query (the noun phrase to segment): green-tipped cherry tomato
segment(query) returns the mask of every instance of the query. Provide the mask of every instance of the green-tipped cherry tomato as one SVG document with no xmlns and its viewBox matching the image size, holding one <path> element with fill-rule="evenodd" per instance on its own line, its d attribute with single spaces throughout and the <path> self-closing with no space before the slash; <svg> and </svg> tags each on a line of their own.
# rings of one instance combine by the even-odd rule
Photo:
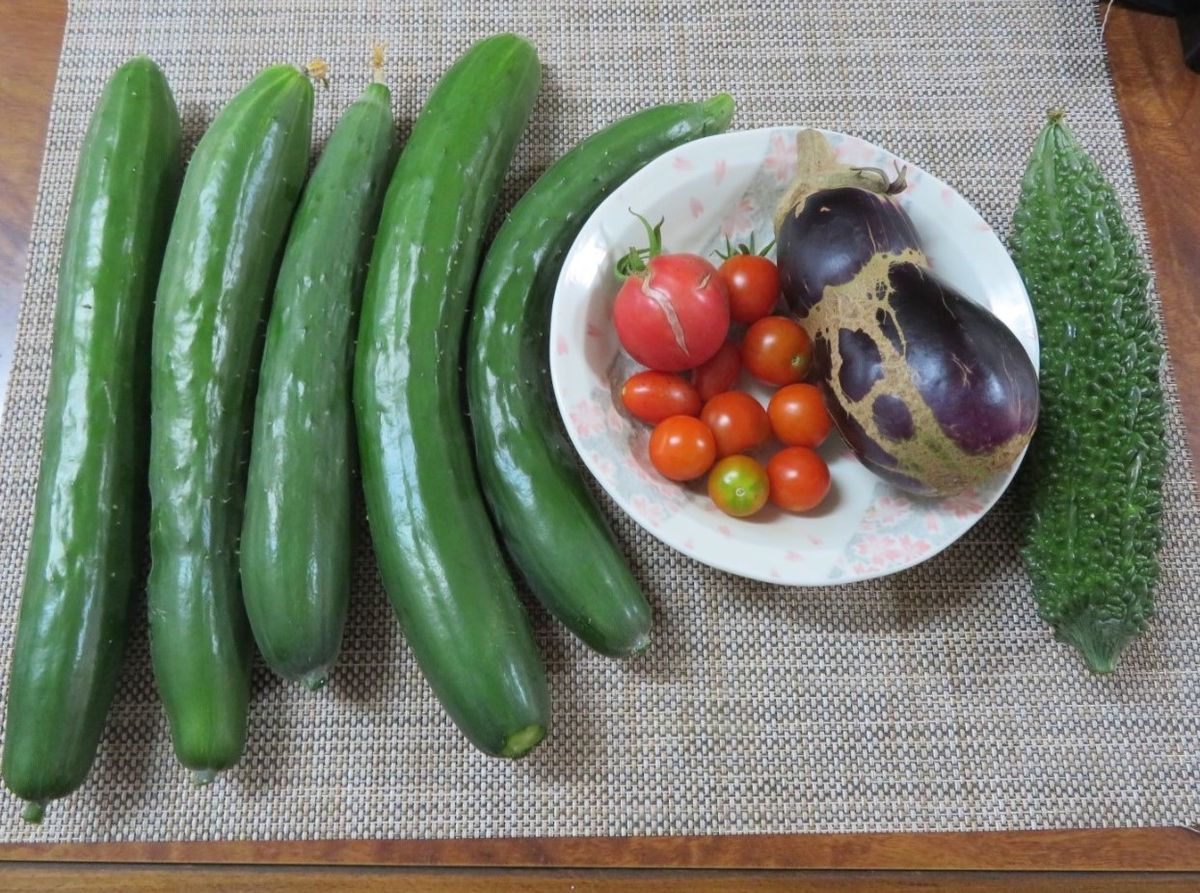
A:
<svg viewBox="0 0 1200 893">
<path fill-rule="evenodd" d="M 767 502 L 769 494 L 769 482 L 766 470 L 755 459 L 742 455 L 733 455 L 720 460 L 712 469 L 708 478 L 708 492 L 711 499 L 723 512 L 734 517 L 747 517 L 759 511 Z"/>
</svg>

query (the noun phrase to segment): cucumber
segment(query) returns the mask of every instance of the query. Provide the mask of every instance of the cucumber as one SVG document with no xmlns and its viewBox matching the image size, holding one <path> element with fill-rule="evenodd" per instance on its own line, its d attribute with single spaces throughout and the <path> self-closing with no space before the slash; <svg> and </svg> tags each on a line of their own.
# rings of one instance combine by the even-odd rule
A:
<svg viewBox="0 0 1200 893">
<path fill-rule="evenodd" d="M 1033 302 L 1041 344 L 1041 417 L 1021 479 L 1030 496 L 1030 522 L 1022 554 L 1042 619 L 1051 625 L 1059 639 L 1076 647 L 1093 673 L 1111 673 L 1124 646 L 1143 631 L 1153 612 L 1153 590 L 1158 577 L 1165 447 L 1165 406 L 1159 375 L 1163 350 L 1147 298 L 1149 279 L 1112 187 L 1063 123 L 1061 113 L 1053 113 L 1037 139 L 1028 166 L 1013 223 L 1012 254 Z"/>
<path fill-rule="evenodd" d="M 501 181 L 530 113 L 541 79 L 534 47 L 515 35 L 499 35 L 474 44 L 441 78 L 418 117 L 389 184 L 364 295 L 356 359 L 354 394 L 363 483 L 372 538 L 385 589 L 423 672 L 450 717 L 476 746 L 490 754 L 517 757 L 533 748 L 544 736 L 549 720 L 547 683 L 532 634 L 492 528 L 476 477 L 463 411 L 460 367 L 464 322 L 483 237 L 498 197 Z"/>
<path fill-rule="evenodd" d="M 261 343 L 261 324 L 271 277 L 306 172 L 310 145 L 313 89 L 299 68 L 281 65 L 263 70 L 221 110 L 199 143 L 188 167 L 168 242 L 157 296 L 151 354 L 150 538 L 152 563 L 148 592 L 153 669 L 178 758 L 202 784 L 238 760 L 245 745 L 251 649 L 238 578 L 237 545 L 241 522 L 255 372 Z"/>
<path fill-rule="evenodd" d="M 586 218 L 613 188 L 660 153 L 693 139 L 725 130 L 733 115 L 733 99 L 723 93 L 705 102 L 658 106 L 630 116 L 588 138 L 551 166 L 517 204 L 492 242 L 475 289 L 475 302 L 467 344 L 467 383 L 476 456 L 485 494 L 507 549 L 541 603 L 590 647 L 608 656 L 637 654 L 650 645 L 651 611 L 580 472 L 573 451 L 560 430 L 546 373 L 548 310 L 563 257 Z"/>
<path fill-rule="evenodd" d="M 302 680 L 312 691 L 322 687 L 340 647 L 349 598 L 353 424 L 351 413 L 352 330 L 392 153 L 394 132 L 388 87 L 375 82 L 346 110 L 327 143 L 295 214 L 276 286 L 259 379 L 240 553 L 241 576 L 246 610 L 255 641 L 268 666 L 283 677 Z"/>
<path fill-rule="evenodd" d="M 8 788 L 27 801 L 25 819 L 40 822 L 46 802 L 78 789 L 90 770 L 111 702 L 126 635 L 127 609 L 141 557 L 145 532 L 148 351 L 154 292 L 181 173 L 179 114 L 165 77 L 152 60 L 138 56 L 119 67 L 109 80 L 94 111 L 81 150 L 60 263 L 49 389 L 33 527 L 9 682 L 2 773 Z"/>
</svg>

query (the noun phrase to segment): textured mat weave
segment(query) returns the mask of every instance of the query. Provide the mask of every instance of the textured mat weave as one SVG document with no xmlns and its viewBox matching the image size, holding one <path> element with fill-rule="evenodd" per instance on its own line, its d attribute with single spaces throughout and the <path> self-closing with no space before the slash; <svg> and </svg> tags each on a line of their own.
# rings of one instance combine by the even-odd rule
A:
<svg viewBox="0 0 1200 893">
<path fill-rule="evenodd" d="M 551 673 L 556 723 L 547 744 L 519 764 L 490 760 L 472 751 L 437 708 L 404 644 L 364 550 L 343 657 L 326 692 L 313 696 L 256 672 L 249 750 L 239 767 L 208 789 L 195 790 L 174 761 L 150 674 L 141 610 L 101 754 L 85 788 L 52 806 L 40 831 L 22 827 L 14 797 L 0 796 L 0 838 L 50 840 L 659 834 L 1031 828 L 1191 822 L 1200 809 L 1200 519 L 1177 407 L 1172 409 L 1160 617 L 1111 679 L 1094 678 L 1037 620 L 1015 546 L 1018 506 L 1007 498 L 958 544 L 914 570 L 882 581 L 824 590 L 777 589 L 715 573 L 668 550 L 618 517 L 618 531 L 657 608 L 657 643 L 645 660 L 620 665 L 589 654 L 537 610 L 533 614 Z M 92 105 L 112 67 L 136 51 L 160 61 L 180 102 L 190 143 L 234 91 L 265 63 L 326 57 L 334 67 L 333 87 L 317 96 L 318 139 L 366 81 L 364 58 L 376 38 L 391 47 L 387 71 L 404 131 L 437 75 L 476 37 L 511 28 L 534 39 L 545 62 L 545 85 L 508 187 L 509 200 L 575 139 L 644 104 L 731 90 L 740 104 L 735 127 L 801 122 L 851 132 L 891 148 L 954 184 L 1004 234 L 1026 154 L 1046 107 L 1065 104 L 1076 133 L 1114 180 L 1140 233 L 1140 213 L 1091 2 L 1087 0 L 818 0 L 723 0 L 456 2 L 107 0 L 73 4 L 64 45 L 33 232 L 26 293 L 0 442 L 0 668 L 9 664 L 33 499 L 47 377 L 55 271 L 78 146 Z"/>
</svg>

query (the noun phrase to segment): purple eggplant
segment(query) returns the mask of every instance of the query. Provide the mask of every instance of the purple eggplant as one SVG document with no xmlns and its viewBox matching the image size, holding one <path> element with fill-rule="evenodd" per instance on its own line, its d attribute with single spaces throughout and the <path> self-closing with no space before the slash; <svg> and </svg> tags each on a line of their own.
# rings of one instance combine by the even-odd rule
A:
<svg viewBox="0 0 1200 893">
<path fill-rule="evenodd" d="M 870 470 L 904 490 L 923 495 L 951 495 L 1010 467 L 1028 443 L 1036 425 L 1039 403 L 1037 374 L 1021 343 L 1000 319 L 934 277 L 909 217 L 892 196 L 905 188 L 902 174 L 893 182 L 881 170 L 848 168 L 838 164 L 824 135 L 810 129 L 798 137 L 800 172 L 776 214 L 777 251 L 783 295 L 793 313 L 800 317 L 814 342 L 814 367 L 830 414 L 847 444 Z"/>
</svg>

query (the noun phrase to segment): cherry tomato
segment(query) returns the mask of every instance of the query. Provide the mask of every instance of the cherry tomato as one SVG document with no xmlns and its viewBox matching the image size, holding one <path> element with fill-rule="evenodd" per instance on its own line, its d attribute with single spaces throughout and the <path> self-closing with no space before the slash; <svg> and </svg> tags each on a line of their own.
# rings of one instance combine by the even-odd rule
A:
<svg viewBox="0 0 1200 893">
<path fill-rule="evenodd" d="M 636 361 L 652 369 L 671 372 L 694 368 L 712 357 L 725 341 L 729 326 L 729 300 L 725 285 L 710 262 L 694 254 L 668 254 L 648 258 L 645 270 L 630 275 L 618 293 L 613 310 L 614 322 L 621 344 Z"/>
<path fill-rule="evenodd" d="M 621 398 L 626 409 L 636 418 L 646 423 L 654 425 L 671 416 L 678 415 L 697 416 L 702 408 L 702 401 L 695 388 L 685 379 L 678 375 L 654 371 L 644 371 L 631 376 L 622 387 Z"/>
<path fill-rule="evenodd" d="M 786 385 L 773 395 L 768 406 L 768 413 L 772 429 L 777 439 L 786 445 L 814 448 L 820 445 L 829 434 L 832 423 L 824 404 L 820 391 L 816 386 L 804 383 Z"/>
<path fill-rule="evenodd" d="M 706 402 L 699 417 L 711 430 L 715 438 L 717 457 L 724 457 L 754 449 L 767 441 L 771 432 L 769 418 L 762 406 L 753 396 L 741 391 L 728 391 L 717 395 Z"/>
<path fill-rule="evenodd" d="M 823 459 L 814 450 L 801 446 L 792 446 L 779 451 L 769 461 L 766 469 L 770 485 L 770 497 L 772 502 L 784 510 L 797 512 L 810 510 L 822 501 L 830 489 L 830 478 L 828 468 Z"/>
<path fill-rule="evenodd" d="M 744 368 L 753 376 L 769 384 L 781 386 L 800 381 L 808 374 L 812 358 L 812 344 L 805 330 L 797 322 L 782 316 L 768 316 L 753 323 L 747 331 L 742 343 L 742 360 Z"/>
<path fill-rule="evenodd" d="M 651 434 L 649 449 L 651 463 L 663 476 L 676 481 L 687 481 L 701 476 L 710 469 L 716 457 L 716 447 L 714 437 L 708 426 L 695 417 L 680 415 L 668 418 L 658 424 Z"/>
<path fill-rule="evenodd" d="M 692 383 L 703 402 L 718 394 L 733 389 L 741 370 L 741 358 L 738 346 L 731 342 L 726 342 L 713 357 L 695 369 L 692 375 Z"/>
<path fill-rule="evenodd" d="M 762 465 L 752 458 L 740 454 L 721 459 L 712 469 L 707 480 L 708 494 L 714 503 L 725 513 L 734 517 L 746 517 L 759 511 L 767 501 L 769 493 L 768 475 Z"/>
<path fill-rule="evenodd" d="M 731 318 L 736 322 L 752 323 L 772 313 L 780 296 L 780 279 L 777 267 L 770 259 L 756 254 L 737 253 L 727 257 L 718 269 L 729 293 Z"/>
</svg>

